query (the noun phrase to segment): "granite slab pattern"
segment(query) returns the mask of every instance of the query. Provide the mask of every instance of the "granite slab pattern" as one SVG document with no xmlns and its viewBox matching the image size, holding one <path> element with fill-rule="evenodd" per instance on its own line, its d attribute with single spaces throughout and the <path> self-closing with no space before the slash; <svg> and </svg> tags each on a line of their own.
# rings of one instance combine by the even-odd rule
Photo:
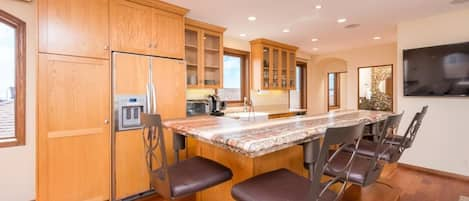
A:
<svg viewBox="0 0 469 201">
<path fill-rule="evenodd" d="M 174 132 L 182 135 L 194 137 L 199 140 L 222 147 L 231 151 L 240 153 L 249 157 L 257 157 L 322 137 L 328 127 L 341 126 L 353 124 L 361 122 L 368 124 L 376 123 L 385 119 L 393 113 L 386 112 L 357 110 L 346 110 L 317 115 L 296 116 L 287 118 L 269 120 L 262 122 L 256 122 L 242 121 L 224 117 L 203 116 L 163 121 L 163 125 Z"/>
</svg>

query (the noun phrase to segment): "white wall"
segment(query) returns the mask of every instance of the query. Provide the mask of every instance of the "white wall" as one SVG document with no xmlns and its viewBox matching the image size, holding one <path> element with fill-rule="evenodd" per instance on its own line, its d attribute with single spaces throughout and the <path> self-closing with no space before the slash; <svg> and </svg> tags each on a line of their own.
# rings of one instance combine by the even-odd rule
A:
<svg viewBox="0 0 469 201">
<path fill-rule="evenodd" d="M 424 120 L 423 125 L 416 139 L 413 147 L 405 152 L 401 161 L 405 163 L 458 174 L 469 176 L 469 126 L 469 98 L 421 97 L 403 97 L 402 56 L 402 50 L 406 49 L 469 41 L 469 10 L 463 10 L 412 21 L 405 22 L 398 25 L 398 87 L 398 111 L 405 110 L 406 114 L 403 120 L 403 125 L 407 126 L 414 113 L 421 109 L 422 105 L 429 105 L 429 110 Z"/>
<path fill-rule="evenodd" d="M 27 201 L 35 199 L 35 122 L 35 113 L 36 107 L 35 102 L 36 92 L 36 46 L 37 42 L 36 23 L 36 14 L 35 1 L 32 3 L 26 3 L 21 1 L 5 0 L 0 0 L 0 9 L 14 15 L 27 23 L 27 39 L 26 43 L 27 47 L 26 80 L 26 146 L 13 147 L 7 148 L 0 148 L 0 200 L 5 201 Z"/>
</svg>

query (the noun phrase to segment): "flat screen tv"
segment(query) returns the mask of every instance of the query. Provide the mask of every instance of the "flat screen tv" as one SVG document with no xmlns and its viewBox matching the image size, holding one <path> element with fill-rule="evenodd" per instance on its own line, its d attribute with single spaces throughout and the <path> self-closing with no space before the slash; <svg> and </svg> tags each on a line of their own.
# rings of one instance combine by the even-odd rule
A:
<svg viewBox="0 0 469 201">
<path fill-rule="evenodd" d="M 403 54 L 404 60 L 404 96 L 469 96 L 469 42 L 463 43 L 413 49 L 404 50 Z"/>
</svg>

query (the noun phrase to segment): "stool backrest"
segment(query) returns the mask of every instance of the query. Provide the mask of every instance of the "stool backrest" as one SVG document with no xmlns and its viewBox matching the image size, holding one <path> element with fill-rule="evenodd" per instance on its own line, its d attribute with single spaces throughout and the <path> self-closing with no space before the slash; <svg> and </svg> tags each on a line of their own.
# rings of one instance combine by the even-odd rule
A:
<svg viewBox="0 0 469 201">
<path fill-rule="evenodd" d="M 371 163 L 370 164 L 370 169 L 375 168 L 378 162 L 380 154 L 385 153 L 389 151 L 393 148 L 394 145 L 389 144 L 385 144 L 386 137 L 395 135 L 397 133 L 402 117 L 404 113 L 403 112 L 401 113 L 388 116 L 386 120 L 385 119 L 384 124 L 379 133 L 378 142 L 378 146 L 376 146 L 376 149 Z"/>
<path fill-rule="evenodd" d="M 145 153 L 145 158 L 151 183 L 152 188 L 156 191 L 162 196 L 166 198 L 171 198 L 170 181 L 168 171 L 168 164 L 166 152 L 163 132 L 163 128 L 161 120 L 161 116 L 158 114 L 150 114 L 142 113 L 141 117 L 141 121 L 143 126 L 142 133 L 144 145 Z M 159 148 L 160 155 L 160 159 L 157 153 Z M 153 166 L 157 165 L 157 167 Z"/>
<path fill-rule="evenodd" d="M 406 148 L 410 148 L 413 143 L 415 139 L 419 129 L 427 112 L 428 108 L 428 106 L 424 106 L 420 112 L 416 113 L 405 133 L 403 139 L 400 143 L 399 145 L 399 149 L 401 152 L 405 150 Z"/>
<path fill-rule="evenodd" d="M 354 124 L 354 125 L 339 127 L 332 127 L 327 129 L 321 148 L 317 162 L 314 170 L 312 191 L 313 199 L 315 201 L 320 199 L 324 192 L 334 184 L 341 181 L 341 178 L 348 178 L 351 171 L 352 163 L 356 154 L 356 150 L 351 154 L 345 166 L 340 170 L 336 170 L 337 176 L 329 180 L 324 188 L 322 188 L 321 179 L 324 172 L 326 168 L 328 168 L 329 164 L 337 155 L 340 152 L 346 147 L 353 146 L 357 149 L 362 135 L 364 127 L 364 123 Z M 347 184 L 345 181 L 339 191 L 335 200 L 340 200 Z M 329 157 L 330 146 L 338 146 L 337 150 Z M 323 189 L 322 191 L 319 189 Z"/>
</svg>

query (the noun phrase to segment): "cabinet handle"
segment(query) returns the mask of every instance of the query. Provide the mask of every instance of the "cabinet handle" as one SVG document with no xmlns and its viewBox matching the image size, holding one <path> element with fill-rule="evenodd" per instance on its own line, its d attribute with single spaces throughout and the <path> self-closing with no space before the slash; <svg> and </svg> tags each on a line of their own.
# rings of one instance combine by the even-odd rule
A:
<svg viewBox="0 0 469 201">
<path fill-rule="evenodd" d="M 155 48 L 159 47 L 158 46 L 158 43 L 156 43 L 152 46 Z"/>
<path fill-rule="evenodd" d="M 104 48 L 104 50 L 109 50 L 109 46 L 107 45 L 105 45 Z"/>
<path fill-rule="evenodd" d="M 104 120 L 104 123 L 105 125 L 109 124 L 109 120 L 105 119 L 107 120 Z"/>
<path fill-rule="evenodd" d="M 148 48 L 152 48 L 152 44 L 150 43 L 148 46 Z"/>
</svg>

